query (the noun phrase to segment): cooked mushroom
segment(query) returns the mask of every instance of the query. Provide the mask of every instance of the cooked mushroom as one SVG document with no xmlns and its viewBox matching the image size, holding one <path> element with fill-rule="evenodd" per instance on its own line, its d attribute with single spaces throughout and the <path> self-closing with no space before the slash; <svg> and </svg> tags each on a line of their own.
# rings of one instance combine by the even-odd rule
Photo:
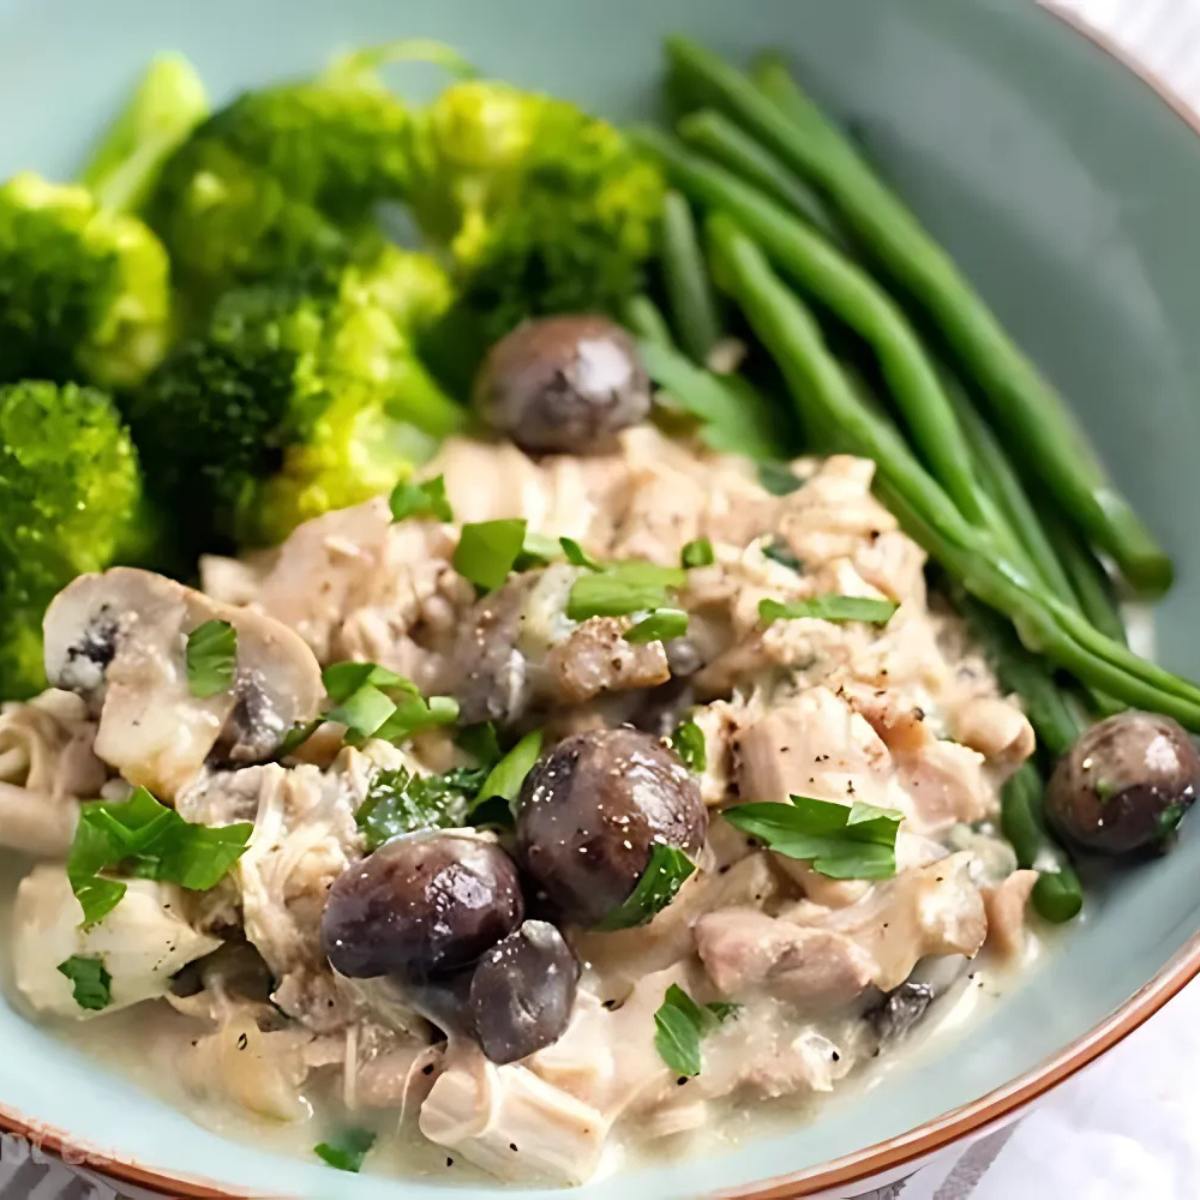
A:
<svg viewBox="0 0 1200 1200">
<path fill-rule="evenodd" d="M 212 753 L 239 765 L 269 759 L 293 726 L 316 715 L 323 695 L 319 665 L 305 643 L 287 627 L 261 614 L 216 603 L 200 593 L 150 572 L 116 567 L 101 575 L 82 575 L 61 592 L 50 605 L 45 618 L 45 667 L 51 684 L 81 694 L 99 721 L 94 752 L 129 780 L 169 799 L 198 772 Z M 237 634 L 236 672 L 230 689 L 200 699 L 190 692 L 185 655 L 188 634 L 211 618 L 230 622 Z"/>
<path fill-rule="evenodd" d="M 527 869 L 568 919 L 590 924 L 600 922 L 629 897 L 647 867 L 655 844 L 666 844 L 696 856 L 704 843 L 708 817 L 695 779 L 672 752 L 650 735 L 628 728 L 589 731 L 565 739 L 531 771 L 522 788 L 517 824 L 518 851 Z"/>
<path fill-rule="evenodd" d="M 556 1041 L 567 1027 L 574 1002 L 580 965 L 557 927 L 545 921 L 529 920 L 489 950 L 476 966 L 470 986 L 470 1008 L 476 1035 L 489 1061 L 502 1064 L 516 1061 Z"/>
<path fill-rule="evenodd" d="M 493 842 L 468 832 L 418 832 L 394 839 L 337 878 L 326 903 L 321 930 L 323 948 L 333 967 L 345 976 L 367 978 L 392 973 L 418 981 L 432 975 L 447 974 L 472 963 L 520 924 L 524 910 L 516 866 L 504 851 Z"/>
<path fill-rule="evenodd" d="M 1200 777 L 1200 754 L 1180 724 L 1165 716 L 1132 710 L 1111 716 L 1087 730 L 1057 765 L 1046 792 L 1045 805 L 1048 817 L 1063 834 L 1087 848 L 1118 855 L 1158 844 L 1171 834 L 1194 800 Z"/>
<path fill-rule="evenodd" d="M 485 360 L 475 383 L 475 402 L 487 424 L 529 452 L 541 453 L 591 454 L 611 449 L 616 433 L 646 418 L 650 408 L 650 381 L 637 356 L 635 344 L 627 332 L 607 318 L 596 315 L 562 315 L 526 322 L 493 346 Z"/>
</svg>

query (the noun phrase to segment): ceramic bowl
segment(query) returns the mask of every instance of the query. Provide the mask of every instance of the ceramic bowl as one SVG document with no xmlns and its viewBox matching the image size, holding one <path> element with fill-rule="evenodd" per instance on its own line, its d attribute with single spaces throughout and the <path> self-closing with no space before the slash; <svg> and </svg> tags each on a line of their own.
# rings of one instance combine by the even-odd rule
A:
<svg viewBox="0 0 1200 1200">
<path fill-rule="evenodd" d="M 613 0 L 585 4 L 578 0 L 207 0 L 199 5 L 146 0 L 0 0 L 0 177 L 27 166 L 67 177 L 152 52 L 175 47 L 191 55 L 219 98 L 247 85 L 315 68 L 336 48 L 416 34 L 447 39 L 495 75 L 565 95 L 619 119 L 654 110 L 661 34 L 682 29 L 736 56 L 771 46 L 790 52 L 810 88 L 840 114 L 1076 409 L 1122 486 L 1178 560 L 1179 584 L 1159 609 L 1158 656 L 1177 670 L 1200 676 L 1200 642 L 1193 619 L 1200 597 L 1200 538 L 1192 492 L 1200 443 L 1200 341 L 1195 331 L 1200 271 L 1195 199 L 1200 195 L 1200 144 L 1193 129 L 1125 66 L 1062 22 L 1018 0 Z M 1200 838 L 1185 835 L 1176 853 L 1092 889 L 1086 913 L 1042 966 L 967 1032 L 853 1101 L 833 1104 L 813 1121 L 706 1156 L 642 1167 L 582 1189 L 587 1200 L 668 1200 L 720 1194 L 756 1198 L 856 1191 L 1010 1115 L 1143 1021 L 1200 968 Z M 358 1200 L 399 1194 L 394 1180 L 340 1174 L 209 1133 L 132 1084 L 95 1066 L 0 1004 L 0 1124 L 68 1150 L 127 1182 L 156 1185 L 171 1196 L 333 1196 Z M 482 1194 L 449 1177 L 403 1184 L 406 1200 Z"/>
</svg>

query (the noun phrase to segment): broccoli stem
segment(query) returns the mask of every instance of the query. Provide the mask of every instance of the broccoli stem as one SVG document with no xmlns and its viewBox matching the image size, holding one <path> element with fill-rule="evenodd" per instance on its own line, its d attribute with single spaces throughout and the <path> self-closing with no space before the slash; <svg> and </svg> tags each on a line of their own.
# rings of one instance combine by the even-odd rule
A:
<svg viewBox="0 0 1200 1200">
<path fill-rule="evenodd" d="M 91 190 L 102 206 L 116 211 L 139 212 L 153 191 L 164 161 L 210 112 L 205 85 L 188 60 L 176 53 L 156 56 L 142 77 L 128 103 L 108 129 L 78 179 Z"/>
</svg>

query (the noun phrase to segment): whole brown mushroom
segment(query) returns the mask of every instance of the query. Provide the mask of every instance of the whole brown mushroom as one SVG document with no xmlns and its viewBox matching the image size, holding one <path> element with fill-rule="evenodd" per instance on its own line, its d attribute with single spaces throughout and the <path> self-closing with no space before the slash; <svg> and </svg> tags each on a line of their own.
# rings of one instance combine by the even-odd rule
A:
<svg viewBox="0 0 1200 1200">
<path fill-rule="evenodd" d="M 481 367 L 474 388 L 475 403 L 486 424 L 531 453 L 595 454 L 613 448 L 616 433 L 646 418 L 651 405 L 650 384 L 630 334 L 606 317 L 585 314 L 546 317 L 524 323 L 492 346 Z"/>
<path fill-rule="evenodd" d="M 630 896 L 646 869 L 655 845 L 673 846 L 694 858 L 702 848 L 707 830 L 707 814 L 696 779 L 657 738 L 629 727 L 584 732 L 564 739 L 532 769 L 522 786 L 517 819 L 518 854 L 527 870 L 567 919 L 589 925 L 599 924 Z"/>
<path fill-rule="evenodd" d="M 1200 755 L 1186 731 L 1172 718 L 1131 709 L 1107 718 L 1084 732 L 1055 768 L 1046 792 L 1045 807 L 1048 818 L 1061 833 L 1083 847 L 1108 853 L 1121 854 L 1157 845 L 1170 835 L 1193 802 L 1200 779 Z"/>
<path fill-rule="evenodd" d="M 327 899 L 321 927 L 322 946 L 332 966 L 346 976 L 367 978 L 390 974 L 416 979 L 449 972 L 472 963 L 520 924 L 524 912 L 517 867 L 500 846 L 472 834 L 439 831 L 414 833 L 393 839 L 338 877 Z"/>
</svg>

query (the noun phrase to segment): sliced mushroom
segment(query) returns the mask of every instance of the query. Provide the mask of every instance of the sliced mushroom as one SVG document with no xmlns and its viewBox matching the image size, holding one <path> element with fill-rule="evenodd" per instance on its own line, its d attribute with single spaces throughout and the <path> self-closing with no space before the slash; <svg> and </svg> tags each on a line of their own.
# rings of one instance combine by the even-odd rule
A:
<svg viewBox="0 0 1200 1200">
<path fill-rule="evenodd" d="M 129 568 L 115 568 L 103 574 L 80 576 L 53 600 L 44 620 L 46 674 L 54 685 L 81 694 L 99 720 L 94 752 L 132 782 L 168 800 L 213 757 L 241 765 L 269 759 L 294 725 L 316 716 L 323 693 L 318 663 L 302 639 L 285 626 L 261 614 L 220 604 L 201 594 L 156 574 Z M 188 634 L 210 619 L 227 620 L 237 632 L 237 663 L 232 687 L 213 696 L 199 699 L 190 692 L 185 656 Z"/>
</svg>

